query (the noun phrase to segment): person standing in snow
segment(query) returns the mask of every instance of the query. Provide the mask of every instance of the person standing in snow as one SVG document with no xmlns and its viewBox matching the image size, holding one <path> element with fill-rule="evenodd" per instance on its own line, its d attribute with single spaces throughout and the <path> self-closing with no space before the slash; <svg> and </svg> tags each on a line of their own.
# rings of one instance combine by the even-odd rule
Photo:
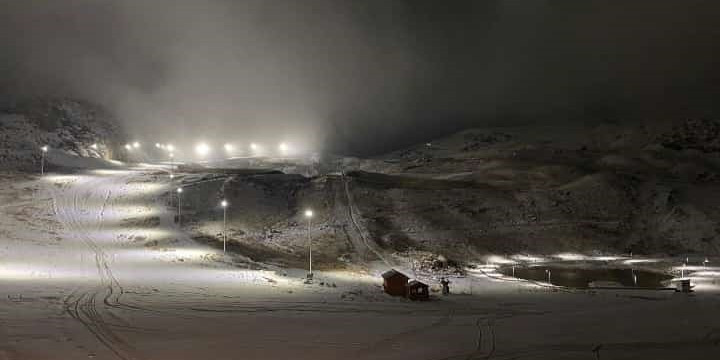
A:
<svg viewBox="0 0 720 360">
<path fill-rule="evenodd" d="M 445 278 L 442 278 L 440 282 L 442 286 L 442 294 L 445 295 L 449 295 L 450 291 L 449 289 L 449 285 L 450 281 Z"/>
</svg>

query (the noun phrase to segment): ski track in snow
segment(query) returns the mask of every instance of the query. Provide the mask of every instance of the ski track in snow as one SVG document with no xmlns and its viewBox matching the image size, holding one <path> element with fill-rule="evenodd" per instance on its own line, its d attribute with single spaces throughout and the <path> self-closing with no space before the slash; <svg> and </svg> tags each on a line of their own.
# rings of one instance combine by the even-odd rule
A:
<svg viewBox="0 0 720 360">
<path fill-rule="evenodd" d="M 98 277 L 98 284 L 89 288 L 77 288 L 63 300 L 65 310 L 70 316 L 78 321 L 102 343 L 122 360 L 140 359 L 142 358 L 133 347 L 114 332 L 113 327 L 129 325 L 116 322 L 123 321 L 121 317 L 112 314 L 112 308 L 121 309 L 135 309 L 135 307 L 125 305 L 120 301 L 125 290 L 115 276 L 108 262 L 108 254 L 97 244 L 92 239 L 89 232 L 102 230 L 105 214 L 113 192 L 108 188 L 103 195 L 98 193 L 98 189 L 102 189 L 106 183 L 97 178 L 92 178 L 79 184 L 74 184 L 65 191 L 53 191 L 53 201 L 58 220 L 62 223 L 68 233 L 73 233 L 75 237 L 84 243 L 93 255 Z M 93 209 L 90 200 L 102 198 L 99 211 L 93 221 L 82 220 L 79 215 L 86 214 Z M 126 177 L 112 177 L 114 186 L 124 186 Z M 98 299 L 101 299 L 103 306 L 98 306 Z M 114 319 L 115 323 L 111 322 L 109 318 Z"/>
<path fill-rule="evenodd" d="M 115 173 L 71 176 L 45 187 L 47 193 L 40 197 L 63 228 L 63 250 L 68 257 L 91 259 L 92 271 L 79 282 L 73 282 L 60 302 L 65 314 L 74 320 L 109 351 L 108 356 L 123 360 L 166 358 L 156 354 L 175 350 L 153 344 L 203 333 L 183 326 L 207 329 L 211 340 L 199 339 L 197 344 L 215 344 L 215 337 L 224 333 L 224 326 L 236 322 L 258 327 L 243 333 L 247 339 L 221 338 L 228 344 L 271 343 L 265 351 L 286 355 L 308 349 L 308 343 L 341 350 L 350 358 L 410 358 L 408 351 L 418 348 L 429 353 L 421 359 L 520 359 L 569 357 L 574 358 L 592 358 L 595 346 L 599 354 L 640 353 L 663 351 L 674 356 L 682 351 L 716 351 L 720 343 L 720 329 L 709 325 L 714 320 L 682 301 L 696 301 L 689 297 L 670 297 L 651 302 L 612 296 L 602 301 L 568 290 L 547 288 L 525 281 L 508 281 L 480 268 L 477 280 L 479 292 L 488 292 L 488 297 L 450 297 L 424 303 L 410 303 L 372 294 L 365 300 L 351 301 L 337 300 L 341 292 L 350 291 L 355 284 L 335 290 L 318 287 L 295 287 L 290 280 L 276 289 L 266 283 L 253 289 L 252 280 L 264 276 L 208 259 L 200 266 L 163 262 L 159 257 L 183 256 L 145 248 L 137 239 L 146 234 L 143 220 L 158 217 L 157 228 L 173 239 L 172 248 L 216 255 L 181 232 L 172 222 L 173 211 L 166 209 L 161 196 L 172 184 L 163 184 L 146 170 L 129 169 Z M 576 341 L 572 327 L 563 331 L 556 325 L 566 321 L 581 330 L 588 326 L 638 326 L 631 331 L 644 330 L 643 323 L 626 320 L 640 311 L 645 321 L 653 321 L 678 309 L 689 310 L 695 322 L 679 336 L 672 326 L 657 321 L 658 333 L 634 338 L 613 337 L 604 329 L 582 335 L 584 341 Z M 388 257 L 370 241 L 357 219 L 359 211 L 354 204 L 348 178 L 342 175 L 343 187 L 336 194 L 347 196 L 347 214 L 358 235 L 352 240 L 358 252 L 365 247 L 390 267 Z M 142 278 L 159 270 L 183 272 L 179 277 L 159 275 L 157 281 Z M 283 353 L 274 341 L 292 341 L 295 334 L 299 339 Z M 138 272 L 127 272 L 137 258 L 147 260 Z M 166 323 L 180 326 L 165 338 L 160 336 Z M 711 299 L 703 305 L 708 310 L 717 310 L 717 303 Z M 448 333 L 458 338 L 452 345 L 443 344 Z M 333 328 L 334 319 L 346 319 L 339 328 Z M 333 336 L 346 331 L 354 332 L 355 337 Z M 124 255 L 126 250 L 132 255 L 115 262 L 115 255 Z M 317 358 L 339 358 L 326 351 Z M 516 331 L 526 338 L 513 342 Z M 318 328 L 310 328 L 304 322 L 321 324 Z M 545 331 L 560 337 L 546 339 Z M 215 276 L 211 285 L 201 282 Z M 378 290 L 367 284 L 363 291 Z M 611 300 L 616 308 L 604 308 Z M 211 271 L 218 270 L 227 272 L 220 276 Z M 280 335 L 286 325 L 292 330 Z M 142 192 L 151 187 L 159 192 Z M 168 284 L 158 291 L 153 286 Z M 0 358 L 4 351 L 0 338 Z M 125 220 L 140 220 L 139 225 Z M 360 330 L 347 326 L 359 324 Z M 707 317 L 707 324 L 697 325 Z M 542 303 L 551 297 L 558 300 Z M 223 287 L 227 281 L 238 281 Z"/>
</svg>

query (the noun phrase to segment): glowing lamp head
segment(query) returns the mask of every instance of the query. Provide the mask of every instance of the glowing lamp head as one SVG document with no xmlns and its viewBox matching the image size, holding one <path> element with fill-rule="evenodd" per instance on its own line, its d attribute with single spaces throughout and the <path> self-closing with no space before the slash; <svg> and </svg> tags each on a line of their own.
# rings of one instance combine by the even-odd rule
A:
<svg viewBox="0 0 720 360">
<path fill-rule="evenodd" d="M 167 144 L 165 147 L 167 150 L 172 152 L 173 150 L 174 152 L 174 146 L 171 144 Z"/>
<path fill-rule="evenodd" d="M 228 202 L 226 200 L 222 200 L 221 203 L 221 207 L 226 208 L 228 206 Z"/>
<path fill-rule="evenodd" d="M 280 143 L 278 146 L 279 151 L 284 154 L 288 152 L 289 148 L 287 144 L 283 142 L 284 143 Z"/>
<path fill-rule="evenodd" d="M 200 156 L 205 156 L 209 154 L 210 152 L 210 148 L 208 144 L 204 143 L 200 143 L 196 145 L 195 150 L 196 154 Z"/>
<path fill-rule="evenodd" d="M 174 154 L 172 153 L 170 153 L 169 156 L 171 159 L 174 158 Z"/>
<path fill-rule="evenodd" d="M 170 179 L 174 179 L 174 174 L 171 174 L 169 175 Z"/>
<path fill-rule="evenodd" d="M 135 148 L 139 148 L 141 146 L 139 142 L 135 141 L 134 143 L 133 141 L 132 147 Z"/>
<path fill-rule="evenodd" d="M 93 143 L 91 146 L 92 149 L 97 149 L 98 147 L 97 143 Z"/>
<path fill-rule="evenodd" d="M 254 151 L 256 151 L 260 148 L 259 147 L 256 143 L 251 143 L 250 145 L 250 149 Z"/>
<path fill-rule="evenodd" d="M 42 152 L 47 152 L 49 148 L 48 147 L 47 145 L 41 147 Z"/>
<path fill-rule="evenodd" d="M 161 144 L 157 143 L 155 143 L 155 147 L 157 148 L 161 148 Z"/>
<path fill-rule="evenodd" d="M 125 144 L 125 146 L 124 146 L 126 150 L 132 150 L 132 145 L 130 144 Z"/>
<path fill-rule="evenodd" d="M 224 143 L 224 148 L 226 152 L 232 152 L 234 150 L 234 146 L 232 144 L 228 143 L 226 143 L 225 145 Z"/>
<path fill-rule="evenodd" d="M 313 211 L 309 209 L 307 209 L 306 211 L 305 209 L 304 216 L 309 219 L 313 217 L 314 215 Z"/>
<path fill-rule="evenodd" d="M 177 188 L 177 190 L 176 190 L 178 194 L 182 193 L 183 191 L 183 189 L 181 188 Z"/>
</svg>

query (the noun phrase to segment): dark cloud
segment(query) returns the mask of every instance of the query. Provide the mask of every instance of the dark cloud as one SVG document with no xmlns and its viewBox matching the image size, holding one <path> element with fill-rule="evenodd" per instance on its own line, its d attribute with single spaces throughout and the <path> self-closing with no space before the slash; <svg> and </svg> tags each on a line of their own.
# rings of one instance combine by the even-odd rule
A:
<svg viewBox="0 0 720 360">
<path fill-rule="evenodd" d="M 103 104 L 123 120 L 129 132 L 143 136 L 181 141 L 200 138 L 225 140 L 284 139 L 307 144 L 321 144 L 333 150 L 372 153 L 419 141 L 464 127 L 506 123 L 615 120 L 667 117 L 716 116 L 719 73 L 717 69 L 719 29 L 714 23 L 720 6 L 712 1 L 407 1 L 267 0 L 232 1 L 158 0 L 46 0 L 0 0 L 0 88 L 5 96 L 52 95 L 80 97 Z"/>
</svg>

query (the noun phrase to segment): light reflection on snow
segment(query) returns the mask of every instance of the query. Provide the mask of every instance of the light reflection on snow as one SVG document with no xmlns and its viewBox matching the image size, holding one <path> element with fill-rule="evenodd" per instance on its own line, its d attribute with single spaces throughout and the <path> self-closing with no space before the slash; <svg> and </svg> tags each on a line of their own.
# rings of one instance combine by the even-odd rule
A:
<svg viewBox="0 0 720 360">
<path fill-rule="evenodd" d="M 544 257 L 527 255 L 523 255 L 517 254 L 519 255 L 514 255 L 510 257 L 513 259 L 523 262 L 543 262 L 547 260 Z"/>
<path fill-rule="evenodd" d="M 714 267 L 694 266 L 682 265 L 680 266 L 675 266 L 671 268 L 674 271 L 678 271 L 678 272 L 682 270 L 685 271 L 691 271 L 712 270 L 716 270 L 720 269 L 719 267 Z"/>
<path fill-rule="evenodd" d="M 96 170 L 92 170 L 88 171 L 92 174 L 99 175 L 106 175 L 110 176 L 119 175 L 126 175 L 131 173 L 132 172 L 127 170 L 109 169 L 94 169 Z"/>
<path fill-rule="evenodd" d="M 66 268 L 54 266 L 49 266 L 44 264 L 26 263 L 13 263 L 3 262 L 0 266 L 0 279 L 10 281 L 47 280 L 78 280 L 86 277 L 87 273 L 80 268 Z"/>
<path fill-rule="evenodd" d="M 635 264 L 652 263 L 656 263 L 662 261 L 659 259 L 629 259 L 622 262 L 625 264 Z"/>
<path fill-rule="evenodd" d="M 48 182 L 57 183 L 69 183 L 77 180 L 81 178 L 82 178 L 82 176 L 76 175 L 46 175 L 41 179 Z"/>
<path fill-rule="evenodd" d="M 517 264 L 517 261 L 503 257 L 495 255 L 493 255 L 486 257 L 486 259 L 487 263 L 492 264 Z"/>
<path fill-rule="evenodd" d="M 588 257 L 584 255 L 575 253 L 562 253 L 554 255 L 554 257 L 558 258 L 564 261 L 578 261 L 587 259 Z"/>
<path fill-rule="evenodd" d="M 321 278 L 335 280 L 339 282 L 358 283 L 372 284 L 376 284 L 381 283 L 381 277 L 377 276 L 372 276 L 364 274 L 360 274 L 346 271 L 323 271 L 321 274 Z"/>
<path fill-rule="evenodd" d="M 615 261 L 620 260 L 625 258 L 626 257 L 616 256 L 599 256 L 595 257 L 591 257 L 590 259 L 592 260 L 599 261 Z"/>
</svg>

